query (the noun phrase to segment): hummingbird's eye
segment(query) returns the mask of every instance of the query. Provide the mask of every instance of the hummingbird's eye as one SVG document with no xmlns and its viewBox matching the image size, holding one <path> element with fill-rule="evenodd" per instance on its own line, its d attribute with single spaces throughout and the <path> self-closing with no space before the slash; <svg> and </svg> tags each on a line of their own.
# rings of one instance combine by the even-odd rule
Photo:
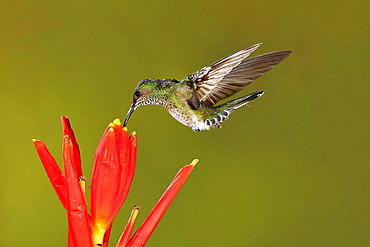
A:
<svg viewBox="0 0 370 247">
<path fill-rule="evenodd" d="M 140 97 L 141 94 L 140 91 L 135 91 L 134 94 L 136 97 Z"/>
</svg>

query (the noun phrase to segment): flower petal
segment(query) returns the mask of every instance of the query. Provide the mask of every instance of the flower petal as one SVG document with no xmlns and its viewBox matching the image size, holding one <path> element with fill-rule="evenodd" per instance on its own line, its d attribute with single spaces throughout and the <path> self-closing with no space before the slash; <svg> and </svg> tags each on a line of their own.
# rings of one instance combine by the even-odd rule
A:
<svg viewBox="0 0 370 247">
<path fill-rule="evenodd" d="M 111 223 L 115 217 L 127 196 L 134 174 L 136 159 L 137 140 L 135 132 L 128 138 L 127 128 L 122 128 L 122 125 L 117 118 L 107 129 L 104 134 L 96 152 L 91 184 L 91 215 L 94 222 L 101 229 L 107 228 Z"/>
<path fill-rule="evenodd" d="M 76 138 L 74 134 L 74 131 L 72 130 L 70 122 L 68 118 L 64 116 L 62 116 L 61 119 L 64 136 L 66 136 L 71 140 L 73 148 L 73 153 L 74 165 L 76 166 L 75 170 L 76 170 L 79 176 L 83 176 L 82 172 L 81 161 L 80 155 L 79 146 L 76 140 Z"/>
<path fill-rule="evenodd" d="M 137 143 L 137 139 L 136 132 L 133 132 L 128 139 L 129 146 L 128 150 L 129 149 L 127 153 L 129 154 L 127 160 L 122 162 L 124 162 L 123 167 L 124 165 L 123 172 L 120 187 L 120 189 L 116 203 L 116 206 L 117 210 L 121 207 L 125 200 L 128 194 L 133 179 L 136 166 Z M 115 218 L 115 215 L 110 216 Z"/>
<path fill-rule="evenodd" d="M 115 119 L 112 124 L 112 126 L 114 129 L 116 136 L 116 140 L 117 150 L 119 158 L 119 161 L 121 165 L 125 165 L 128 163 L 129 155 L 129 149 L 128 147 L 129 143 L 128 132 L 126 127 L 122 128 L 122 125 L 119 119 Z"/>
<path fill-rule="evenodd" d="M 99 153 L 96 154 L 91 182 L 91 215 L 94 222 L 102 229 L 106 230 L 112 222 L 108 218 L 114 209 L 120 185 L 120 178 L 121 174 L 119 160 L 118 158 L 116 144 L 114 128 L 108 126 L 108 130 L 103 137 L 99 145 L 100 146 Z"/>
<path fill-rule="evenodd" d="M 53 186 L 55 191 L 64 207 L 66 208 L 66 185 L 65 178 L 62 173 L 62 172 L 57 163 L 43 142 L 38 140 L 33 140 L 35 146 L 42 163 L 51 183 Z"/>
<path fill-rule="evenodd" d="M 198 161 L 196 158 L 191 164 L 183 167 L 177 174 L 167 189 L 152 210 L 147 217 L 143 223 L 138 229 L 130 240 L 128 244 L 129 247 L 136 246 L 144 246 L 147 241 L 156 227 L 163 215 L 168 208 L 171 203 L 180 189 L 187 179 L 194 167 Z"/>
<path fill-rule="evenodd" d="M 66 182 L 67 200 L 68 232 L 70 234 L 69 239 L 72 239 L 74 247 L 87 247 L 92 246 L 91 235 L 89 224 L 89 220 L 87 212 L 87 207 L 84 193 L 81 189 L 80 182 L 80 178 L 75 164 L 74 153 L 73 145 L 71 140 L 67 138 L 64 138 L 63 147 L 63 158 Z"/>
</svg>

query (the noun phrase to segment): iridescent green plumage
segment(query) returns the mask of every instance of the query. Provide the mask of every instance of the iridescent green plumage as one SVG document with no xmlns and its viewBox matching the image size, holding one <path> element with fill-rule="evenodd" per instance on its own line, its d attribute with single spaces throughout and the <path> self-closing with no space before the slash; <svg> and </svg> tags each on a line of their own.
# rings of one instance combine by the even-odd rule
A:
<svg viewBox="0 0 370 247">
<path fill-rule="evenodd" d="M 223 121 L 225 121 L 234 110 L 263 95 L 263 91 L 259 91 L 215 107 L 216 103 L 240 91 L 246 86 L 263 74 L 271 69 L 289 55 L 292 51 L 282 51 L 270 53 L 244 60 L 255 50 L 262 44 L 257 44 L 232 54 L 185 77 L 180 81 L 173 79 L 147 79 L 140 81 L 134 91 L 132 104 L 126 116 L 124 124 L 126 126 L 129 118 L 134 110 L 138 107 L 144 105 L 162 105 L 176 120 L 198 132 L 202 130 L 208 130 L 212 127 L 220 128 Z"/>
</svg>

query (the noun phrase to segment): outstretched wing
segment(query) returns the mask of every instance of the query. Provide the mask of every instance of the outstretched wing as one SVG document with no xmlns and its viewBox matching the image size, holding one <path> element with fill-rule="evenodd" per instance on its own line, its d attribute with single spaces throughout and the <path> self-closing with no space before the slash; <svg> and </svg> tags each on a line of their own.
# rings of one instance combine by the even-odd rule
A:
<svg viewBox="0 0 370 247">
<path fill-rule="evenodd" d="M 182 82 L 186 82 L 193 91 L 193 97 L 188 100 L 189 104 L 195 109 L 199 108 L 200 101 L 202 101 L 209 106 L 213 106 L 219 101 L 228 97 L 242 90 L 246 86 L 279 63 L 291 53 L 291 51 L 282 51 L 265 54 L 244 60 L 248 56 L 262 44 L 259 43 L 230 55 L 210 65 L 205 67 L 190 75 L 184 78 Z"/>
</svg>

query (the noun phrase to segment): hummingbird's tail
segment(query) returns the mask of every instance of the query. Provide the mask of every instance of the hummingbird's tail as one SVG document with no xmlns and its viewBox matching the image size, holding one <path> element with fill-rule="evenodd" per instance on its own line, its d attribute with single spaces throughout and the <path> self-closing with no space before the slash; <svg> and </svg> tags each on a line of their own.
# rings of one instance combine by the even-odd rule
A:
<svg viewBox="0 0 370 247">
<path fill-rule="evenodd" d="M 226 111 L 231 111 L 230 113 L 235 110 L 245 105 L 249 102 L 253 100 L 258 98 L 264 94 L 264 91 L 259 91 L 252 93 L 243 97 L 233 100 L 221 105 L 216 107 L 216 108 L 223 109 Z"/>
<path fill-rule="evenodd" d="M 253 93 L 252 93 L 243 97 L 233 100 L 221 105 L 217 106 L 212 109 L 216 110 L 210 116 L 203 120 L 198 122 L 196 126 L 192 129 L 197 132 L 198 132 L 202 130 L 208 130 L 212 127 L 218 128 L 222 128 L 221 123 L 229 118 L 230 114 L 237 109 L 245 105 L 249 102 L 262 96 L 265 93 L 262 91 L 258 91 Z"/>
</svg>

